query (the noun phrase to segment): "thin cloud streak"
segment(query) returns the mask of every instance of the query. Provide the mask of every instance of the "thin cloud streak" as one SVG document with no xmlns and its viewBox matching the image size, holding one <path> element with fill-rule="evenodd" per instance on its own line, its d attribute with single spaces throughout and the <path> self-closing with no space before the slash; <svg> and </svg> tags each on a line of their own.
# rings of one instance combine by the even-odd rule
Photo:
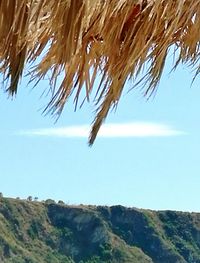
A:
<svg viewBox="0 0 200 263">
<path fill-rule="evenodd" d="M 130 123 L 120 123 L 106 124 L 102 126 L 98 134 L 98 138 L 120 138 L 141 137 L 162 137 L 177 136 L 186 134 L 185 132 L 177 130 L 172 127 L 168 125 L 148 122 L 134 122 Z M 85 138 L 89 136 L 90 132 L 90 126 L 84 125 L 78 126 L 72 126 L 57 128 L 40 129 L 23 131 L 18 132 L 20 135 L 33 136 L 58 137 L 64 138 Z"/>
</svg>

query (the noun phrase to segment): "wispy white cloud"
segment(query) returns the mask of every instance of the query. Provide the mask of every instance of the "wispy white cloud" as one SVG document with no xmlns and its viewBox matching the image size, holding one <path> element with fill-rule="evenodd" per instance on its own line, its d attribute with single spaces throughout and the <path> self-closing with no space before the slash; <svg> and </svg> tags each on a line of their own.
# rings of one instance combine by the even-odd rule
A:
<svg viewBox="0 0 200 263">
<path fill-rule="evenodd" d="M 98 134 L 98 137 L 107 138 L 113 138 L 142 137 L 159 137 L 176 136 L 185 134 L 185 132 L 177 130 L 169 125 L 156 123 L 146 122 L 133 122 L 131 123 L 120 123 L 106 124 L 102 126 Z M 84 125 L 80 125 L 78 126 L 72 126 L 57 128 L 40 129 L 20 131 L 19 135 L 34 136 L 58 137 L 79 138 L 88 137 L 90 132 L 90 126 Z"/>
</svg>

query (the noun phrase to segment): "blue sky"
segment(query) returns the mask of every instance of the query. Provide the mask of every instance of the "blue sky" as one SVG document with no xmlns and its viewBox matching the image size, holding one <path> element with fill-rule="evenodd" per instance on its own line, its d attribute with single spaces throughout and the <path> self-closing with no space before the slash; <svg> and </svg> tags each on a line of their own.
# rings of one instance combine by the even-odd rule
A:
<svg viewBox="0 0 200 263">
<path fill-rule="evenodd" d="M 127 93 L 132 84 L 128 83 L 116 112 L 111 112 L 106 121 L 107 126 L 103 128 L 93 147 L 88 147 L 85 133 L 94 116 L 94 106 L 86 103 L 80 110 L 75 111 L 71 99 L 57 123 L 50 115 L 45 116 L 41 114 L 48 101 L 49 96 L 41 95 L 49 83 L 43 80 L 36 88 L 27 87 L 25 81 L 22 81 L 16 98 L 8 99 L 6 94 L 1 91 L 0 116 L 1 129 L 0 134 L 0 178 L 1 182 L 0 190 L 4 196 L 26 198 L 30 195 L 36 196 L 41 200 L 49 198 L 63 201 L 70 204 L 123 205 L 133 207 L 156 209 L 168 209 L 190 211 L 200 211 L 200 206 L 198 202 L 200 198 L 200 165 L 199 148 L 200 124 L 199 120 L 200 112 L 199 101 L 200 95 L 199 80 L 198 77 L 191 88 L 192 75 L 191 70 L 181 66 L 176 72 L 169 75 L 169 68 L 167 67 L 158 89 L 156 96 L 147 101 L 138 89 Z M 143 132 L 143 137 L 139 135 Z"/>
</svg>

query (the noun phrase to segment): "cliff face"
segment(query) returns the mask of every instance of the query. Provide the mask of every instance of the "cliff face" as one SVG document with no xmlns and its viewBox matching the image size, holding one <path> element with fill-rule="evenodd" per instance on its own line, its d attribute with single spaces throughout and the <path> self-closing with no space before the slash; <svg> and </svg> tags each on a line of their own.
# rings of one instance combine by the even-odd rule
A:
<svg viewBox="0 0 200 263">
<path fill-rule="evenodd" d="M 40 202 L 0 198 L 0 262 L 27 263 L 63 263 L 72 263 L 76 262 L 85 263 L 101 263 L 105 262 L 134 263 L 200 263 L 200 214 L 194 213 L 187 213 L 167 211 L 159 211 L 141 210 L 133 208 L 127 208 L 120 206 L 107 207 L 99 206 L 68 206 L 51 202 L 44 203 Z"/>
</svg>

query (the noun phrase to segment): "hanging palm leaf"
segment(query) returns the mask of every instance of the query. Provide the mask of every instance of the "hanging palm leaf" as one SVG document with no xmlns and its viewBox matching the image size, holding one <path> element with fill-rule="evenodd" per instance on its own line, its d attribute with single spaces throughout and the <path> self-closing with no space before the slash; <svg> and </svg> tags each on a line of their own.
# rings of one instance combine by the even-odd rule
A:
<svg viewBox="0 0 200 263">
<path fill-rule="evenodd" d="M 19 79 L 21 76 L 26 63 L 35 61 L 43 55 L 41 62 L 34 68 L 32 77 L 40 79 L 51 72 L 51 78 L 50 83 L 52 91 L 52 97 L 47 109 L 60 114 L 69 96 L 75 92 L 75 103 L 77 103 L 81 89 L 85 89 L 86 98 L 89 99 L 97 74 L 102 73 L 96 93 L 97 114 L 93 125 L 89 143 L 93 143 L 101 125 L 105 119 L 111 107 L 117 105 L 127 79 L 137 77 L 145 65 L 148 65 L 148 70 L 141 80 L 145 90 L 145 95 L 151 95 L 157 86 L 161 76 L 169 49 L 173 45 L 177 59 L 175 67 L 180 63 L 186 63 L 190 66 L 196 66 L 196 75 L 199 71 L 200 11 L 200 0 L 87 0 L 0 0 L 0 48 L 1 70 L 5 79 L 9 79 L 8 90 L 11 94 L 16 93 Z M 64 77 L 60 85 L 56 86 L 56 80 L 64 71 Z"/>
</svg>

